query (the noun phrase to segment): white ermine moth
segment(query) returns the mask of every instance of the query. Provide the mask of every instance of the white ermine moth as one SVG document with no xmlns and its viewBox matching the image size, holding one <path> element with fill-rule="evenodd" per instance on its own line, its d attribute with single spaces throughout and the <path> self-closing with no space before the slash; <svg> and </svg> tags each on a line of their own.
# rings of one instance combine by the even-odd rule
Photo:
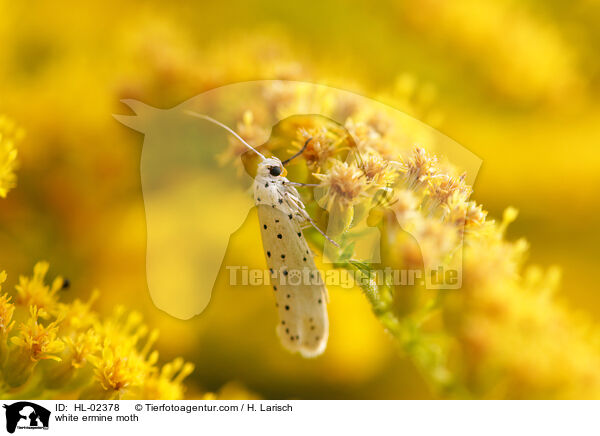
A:
<svg viewBox="0 0 600 436">
<path fill-rule="evenodd" d="M 300 226 L 308 224 L 314 225 L 306 211 L 298 192 L 291 182 L 285 177 L 287 173 L 281 160 L 275 157 L 267 158 L 248 144 L 230 128 L 210 117 L 192 112 L 186 112 L 191 115 L 214 123 L 225 129 L 261 157 L 253 184 L 254 198 L 260 224 L 263 248 L 271 276 L 272 286 L 280 319 L 276 329 L 283 346 L 290 351 L 299 353 L 305 357 L 315 357 L 323 353 L 327 345 L 329 330 L 327 307 L 327 291 Z M 286 163 L 302 153 L 303 150 L 284 162 Z"/>
</svg>

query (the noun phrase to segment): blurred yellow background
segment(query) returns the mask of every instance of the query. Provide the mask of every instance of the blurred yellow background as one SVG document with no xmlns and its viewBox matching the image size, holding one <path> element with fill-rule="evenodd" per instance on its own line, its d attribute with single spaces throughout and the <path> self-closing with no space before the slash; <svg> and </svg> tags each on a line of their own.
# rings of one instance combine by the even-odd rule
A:
<svg viewBox="0 0 600 436">
<path fill-rule="evenodd" d="M 411 364 L 396 351 L 358 290 L 331 289 L 331 339 L 326 355 L 313 361 L 285 353 L 273 331 L 276 320 L 270 294 L 259 289 L 227 288 L 223 275 L 207 311 L 192 321 L 177 321 L 153 307 L 145 283 L 146 230 L 139 167 L 143 137 L 115 121 L 111 114 L 128 112 L 118 100 L 132 97 L 153 106 L 167 108 L 214 87 L 241 81 L 279 78 L 309 81 L 343 88 L 386 102 L 432 125 L 478 155 L 484 162 L 474 186 L 474 198 L 497 218 L 508 204 L 520 209 L 520 217 L 510 229 L 509 238 L 525 236 L 532 244 L 530 260 L 545 266 L 556 264 L 563 268 L 562 296 L 576 308 L 599 318 L 600 305 L 594 271 L 598 264 L 600 240 L 597 193 L 600 182 L 600 57 L 600 3 L 596 1 L 427 0 L 419 2 L 310 1 L 299 3 L 273 1 L 181 4 L 112 1 L 33 4 L 1 0 L 0 11 L 0 113 L 9 116 L 27 132 L 19 151 L 18 185 L 0 205 L 0 267 L 10 272 L 6 290 L 40 258 L 50 261 L 52 275 L 61 273 L 73 283 L 65 299 L 88 295 L 96 286 L 103 292 L 97 306 L 106 313 L 117 303 L 142 311 L 150 325 L 159 326 L 162 333 L 157 346 L 163 359 L 181 355 L 197 365 L 188 382 L 192 391 L 215 390 L 233 380 L 266 398 L 428 398 L 431 394 Z M 245 232 L 234 240 L 230 249 L 247 263 L 258 254 L 241 247 L 259 244 L 259 235 Z"/>
</svg>

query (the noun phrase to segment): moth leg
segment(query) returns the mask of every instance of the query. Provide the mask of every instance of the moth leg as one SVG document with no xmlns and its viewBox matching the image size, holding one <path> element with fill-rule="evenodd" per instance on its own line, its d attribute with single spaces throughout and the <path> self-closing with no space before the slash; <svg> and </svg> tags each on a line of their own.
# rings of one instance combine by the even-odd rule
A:
<svg viewBox="0 0 600 436">
<path fill-rule="evenodd" d="M 331 243 L 338 248 L 340 248 L 340 246 L 328 236 L 316 225 L 312 219 L 308 214 L 305 209 L 303 204 L 299 198 L 294 194 L 286 190 L 283 194 L 287 202 L 290 206 L 295 209 L 297 214 L 298 214 L 313 227 L 323 236 Z"/>
<path fill-rule="evenodd" d="M 294 182 L 288 181 L 287 183 L 290 185 L 296 186 L 309 187 L 317 187 L 320 185 L 318 184 L 309 184 Z"/>
<path fill-rule="evenodd" d="M 308 215 L 307 218 L 307 219 L 314 228 L 331 243 L 338 248 L 340 248 L 339 244 L 337 243 L 324 233 L 314 222 Z"/>
</svg>

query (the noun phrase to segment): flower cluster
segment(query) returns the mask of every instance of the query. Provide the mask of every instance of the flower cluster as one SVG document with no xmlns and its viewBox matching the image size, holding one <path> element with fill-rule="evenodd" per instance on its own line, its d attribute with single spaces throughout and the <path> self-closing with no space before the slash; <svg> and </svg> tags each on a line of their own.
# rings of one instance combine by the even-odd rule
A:
<svg viewBox="0 0 600 436">
<path fill-rule="evenodd" d="M 61 294 L 70 283 L 61 277 L 56 277 L 50 285 L 45 282 L 49 266 L 47 262 L 40 262 L 35 265 L 32 277 L 20 277 L 14 295 L 0 291 L 0 393 L 3 397 L 28 398 L 141 399 L 182 399 L 185 391 L 182 381 L 193 371 L 193 365 L 179 358 L 158 367 L 158 352 L 152 348 L 158 336 L 158 331 L 148 329 L 138 312 L 128 312 L 122 307 L 117 307 L 111 316 L 102 319 L 91 307 L 100 294 L 95 290 L 87 301 L 77 299 L 70 303 L 60 301 Z M 6 272 L 0 272 L 0 285 L 6 280 Z"/>
<path fill-rule="evenodd" d="M 517 216 L 516 209 L 508 208 L 500 222 L 490 220 L 482 206 L 471 200 L 472 188 L 466 181 L 466 174 L 445 161 L 444 156 L 430 152 L 418 125 L 400 127 L 393 117 L 362 107 L 360 101 L 337 100 L 323 92 L 310 94 L 321 102 L 309 102 L 301 87 L 290 83 L 291 90 L 265 93 L 267 104 L 277 115 L 294 106 L 293 96 L 300 100 L 302 106 L 320 107 L 322 115 L 337 119 L 337 123 L 307 116 L 284 119 L 275 127 L 266 148 L 277 155 L 291 151 L 276 148 L 282 143 L 291 144 L 295 152 L 310 138 L 304 155 L 289 167 L 294 181 L 318 185 L 313 189 L 301 189 L 305 202 L 315 220 L 341 247 L 334 255 L 334 266 L 358 271 L 367 279 L 359 283 L 379 320 L 419 369 L 434 391 L 441 396 L 468 398 L 598 398 L 600 394 L 598 327 L 559 302 L 554 295 L 559 279 L 558 271 L 523 266 L 528 244 L 523 239 L 512 243 L 505 238 L 506 228 Z M 436 290 L 421 282 L 399 284 L 379 281 L 367 259 L 361 258 L 356 246 L 368 226 L 380 232 L 380 266 L 400 270 L 423 270 L 425 277 L 439 268 L 461 271 L 460 289 Z M 318 233 L 307 230 L 308 236 L 317 248 L 324 243 Z M 251 108 L 264 114 L 265 108 Z M 346 118 L 339 120 L 341 111 Z"/>
</svg>

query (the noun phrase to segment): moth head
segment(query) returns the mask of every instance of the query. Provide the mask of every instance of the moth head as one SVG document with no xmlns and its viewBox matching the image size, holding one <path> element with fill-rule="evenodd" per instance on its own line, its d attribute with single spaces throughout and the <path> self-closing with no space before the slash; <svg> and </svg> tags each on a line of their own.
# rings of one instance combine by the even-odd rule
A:
<svg viewBox="0 0 600 436">
<path fill-rule="evenodd" d="M 281 161 L 276 158 L 272 157 L 266 159 L 259 164 L 258 172 L 258 176 L 270 178 L 284 177 L 287 175 L 287 171 L 284 167 Z"/>
</svg>

